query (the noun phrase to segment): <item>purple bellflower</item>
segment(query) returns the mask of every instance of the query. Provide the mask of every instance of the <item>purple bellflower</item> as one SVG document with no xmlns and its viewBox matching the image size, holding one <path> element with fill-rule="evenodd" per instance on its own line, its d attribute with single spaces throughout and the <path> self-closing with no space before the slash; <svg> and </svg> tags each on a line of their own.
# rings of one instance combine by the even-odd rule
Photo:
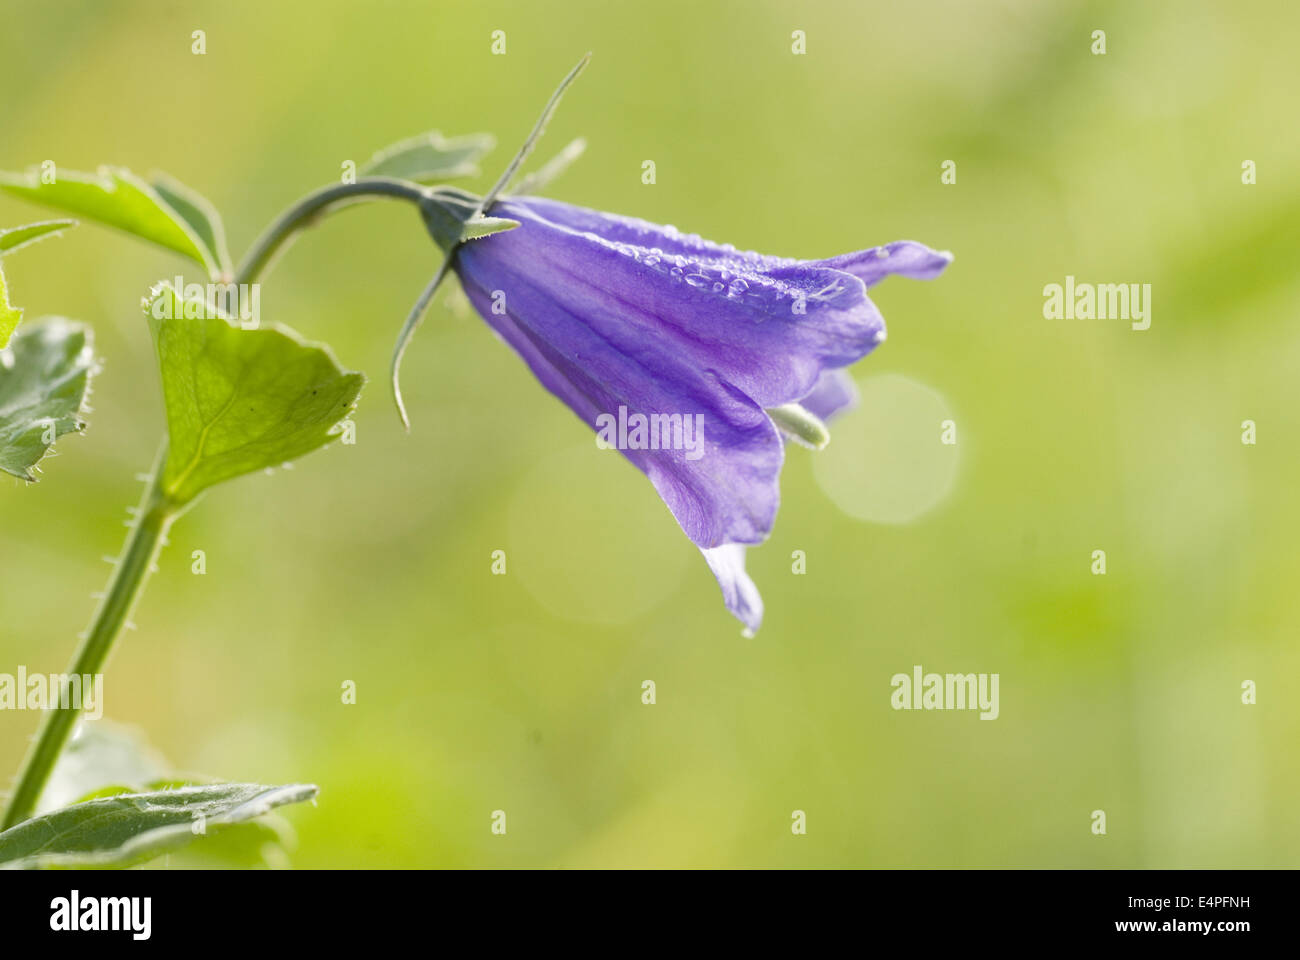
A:
<svg viewBox="0 0 1300 960">
<path fill-rule="evenodd" d="M 817 447 L 829 438 L 821 421 L 855 402 L 855 390 L 845 369 L 885 340 L 885 323 L 866 291 L 891 274 L 923 280 L 938 276 L 953 257 L 908 240 L 822 260 L 804 261 L 741 251 L 669 227 L 527 195 L 500 196 L 536 140 L 560 95 L 586 63 L 585 58 L 556 91 L 525 146 L 485 199 L 442 187 L 421 204 L 426 226 L 448 256 L 412 312 L 393 356 L 393 392 L 405 419 L 398 380 L 401 355 L 434 291 L 449 269 L 456 273 L 469 300 L 492 329 L 518 353 L 545 387 L 646 475 L 719 581 L 726 605 L 751 635 L 762 623 L 763 601 L 745 569 L 745 548 L 766 539 L 776 518 L 785 435 Z"/>
<path fill-rule="evenodd" d="M 885 337 L 885 323 L 866 290 L 892 273 L 921 280 L 937 276 L 952 258 L 918 243 L 900 242 L 826 260 L 801 261 L 738 251 L 668 227 L 539 198 L 513 198 L 496 203 L 491 214 L 520 222 L 519 228 L 463 244 L 453 266 L 471 303 L 499 336 L 520 355 L 543 385 L 597 432 L 621 411 L 643 414 L 645 424 L 676 424 L 689 415 L 702 414 L 702 450 L 674 443 L 677 433 L 626 443 L 621 452 L 648 477 L 688 537 L 700 550 L 720 583 L 728 609 L 752 632 L 762 619 L 762 601 L 744 566 L 744 547 L 766 540 L 776 517 L 784 443 L 769 409 L 799 402 L 814 417 L 825 418 L 853 402 L 852 382 L 841 369 L 869 354 Z"/>
</svg>

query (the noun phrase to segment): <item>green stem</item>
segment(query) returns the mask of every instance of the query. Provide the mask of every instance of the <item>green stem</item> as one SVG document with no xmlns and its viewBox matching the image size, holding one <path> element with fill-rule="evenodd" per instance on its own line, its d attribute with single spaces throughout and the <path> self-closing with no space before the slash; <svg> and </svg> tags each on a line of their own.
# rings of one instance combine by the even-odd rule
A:
<svg viewBox="0 0 1300 960">
<path fill-rule="evenodd" d="M 409 314 L 399 334 L 395 347 L 390 368 L 390 375 L 392 394 L 402 422 L 406 430 L 410 432 L 410 421 L 404 402 L 400 385 L 400 368 L 404 354 L 434 295 L 449 272 L 456 254 L 456 247 L 446 254 L 442 263 L 433 278 L 423 291 Z"/>
<path fill-rule="evenodd" d="M 419 203 L 428 195 L 428 191 L 405 181 L 383 178 L 366 178 L 350 184 L 341 184 L 323 188 L 309 195 L 284 213 L 267 229 L 241 264 L 233 280 L 236 285 L 250 283 L 264 272 L 286 242 L 328 208 L 346 201 L 372 196 L 385 196 Z"/>
<path fill-rule="evenodd" d="M 128 621 L 173 521 L 185 508 L 170 499 L 162 488 L 161 478 L 167 455 L 167 441 L 163 441 L 125 545 L 102 599 L 65 675 L 64 689 L 70 676 L 101 673 L 115 641 Z M 245 258 L 231 282 L 238 284 L 250 283 L 263 273 L 288 241 L 330 207 L 366 196 L 387 196 L 419 203 L 431 192 L 408 182 L 372 177 L 352 184 L 333 185 L 313 192 L 279 217 L 266 231 Z M 61 694 L 44 716 L 37 736 L 26 754 L 0 827 L 3 831 L 31 817 L 57 760 L 77 724 L 82 705 Z"/>
<path fill-rule="evenodd" d="M 185 508 L 171 500 L 162 488 L 161 478 L 167 455 L 167 441 L 163 441 L 125 545 L 103 596 L 65 676 L 100 674 L 113 645 L 130 616 L 173 521 Z M 354 183 L 329 186 L 312 193 L 280 216 L 264 233 L 242 263 L 232 281 L 236 284 L 251 283 L 262 274 L 290 239 L 330 207 L 366 196 L 393 197 L 419 203 L 428 195 L 426 190 L 408 182 L 372 177 Z M 37 737 L 25 757 L 0 828 L 4 830 L 31 817 L 59 756 L 75 728 L 82 707 L 62 695 L 44 715 Z"/>
<path fill-rule="evenodd" d="M 83 636 L 66 676 L 101 674 L 116 637 L 127 623 L 166 536 L 168 528 L 182 508 L 170 501 L 161 488 L 160 479 L 167 452 L 164 443 L 151 474 L 124 548 L 89 627 Z M 0 829 L 6 829 L 32 816 L 40 796 L 59 756 L 74 728 L 81 710 L 81 704 L 61 696 L 45 712 L 38 735 L 26 755 Z"/>
</svg>

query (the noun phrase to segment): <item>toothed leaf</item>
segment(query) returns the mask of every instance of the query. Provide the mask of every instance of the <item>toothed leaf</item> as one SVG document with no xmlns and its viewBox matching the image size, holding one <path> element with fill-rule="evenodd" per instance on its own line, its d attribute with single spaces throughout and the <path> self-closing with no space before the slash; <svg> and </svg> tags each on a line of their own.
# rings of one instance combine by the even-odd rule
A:
<svg viewBox="0 0 1300 960">
<path fill-rule="evenodd" d="M 328 443 L 339 433 L 338 425 L 351 412 L 365 377 L 342 369 L 326 346 L 307 343 L 284 328 L 240 329 L 206 305 L 186 301 L 167 284 L 161 284 L 146 305 L 160 365 L 170 443 L 162 478 L 162 490 L 177 503 L 186 503 L 211 486 L 240 475 L 281 465 Z"/>
<path fill-rule="evenodd" d="M 34 481 L 33 467 L 43 458 L 58 437 L 84 428 L 81 412 L 93 367 L 92 337 L 87 327 L 61 318 L 51 318 L 24 328 L 15 335 L 8 348 L 0 352 L 0 470 L 25 480 Z"/>
</svg>

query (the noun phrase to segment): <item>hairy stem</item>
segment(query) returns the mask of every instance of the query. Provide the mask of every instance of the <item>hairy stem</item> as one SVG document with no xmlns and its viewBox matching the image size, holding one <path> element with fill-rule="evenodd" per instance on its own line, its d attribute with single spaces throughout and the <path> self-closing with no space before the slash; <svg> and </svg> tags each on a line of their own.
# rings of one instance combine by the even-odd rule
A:
<svg viewBox="0 0 1300 960">
<path fill-rule="evenodd" d="M 165 538 L 169 526 L 181 508 L 169 500 L 161 489 L 160 480 L 167 449 L 164 443 L 148 481 L 125 545 L 103 596 L 63 680 L 58 700 L 48 705 L 37 736 L 26 755 L 0 829 L 6 829 L 32 816 L 40 796 L 60 754 L 74 728 L 82 708 L 81 702 L 73 703 L 68 691 L 68 678 L 73 675 L 95 675 L 101 673 L 115 640 L 126 625 Z"/>
<path fill-rule="evenodd" d="M 78 720 L 83 704 L 71 702 L 69 676 L 101 674 L 113 645 L 128 621 L 171 525 L 185 507 L 171 500 L 160 485 L 167 454 L 166 440 L 161 447 L 126 542 L 101 601 L 65 675 L 57 701 L 46 711 L 37 735 L 25 757 L 0 826 L 2 831 L 31 817 L 55 765 Z M 356 199 L 376 196 L 391 197 L 419 203 L 431 192 L 410 183 L 383 178 L 369 178 L 350 184 L 333 185 L 313 192 L 280 216 L 263 234 L 241 264 L 231 282 L 238 284 L 254 283 L 294 235 L 332 207 Z"/>
</svg>

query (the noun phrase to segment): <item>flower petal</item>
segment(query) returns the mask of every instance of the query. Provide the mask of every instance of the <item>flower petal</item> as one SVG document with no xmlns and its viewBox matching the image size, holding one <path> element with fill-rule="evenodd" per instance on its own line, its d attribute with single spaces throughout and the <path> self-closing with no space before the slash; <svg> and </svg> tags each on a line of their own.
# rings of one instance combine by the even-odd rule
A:
<svg viewBox="0 0 1300 960">
<path fill-rule="evenodd" d="M 857 406 L 858 394 L 853 378 L 843 369 L 824 371 L 811 392 L 799 400 L 799 404 L 824 422 L 830 420 L 833 416 Z"/>
<path fill-rule="evenodd" d="M 823 368 L 845 366 L 861 358 L 885 337 L 883 320 L 857 277 L 836 268 L 734 251 L 665 228 L 527 197 L 501 202 L 492 213 L 522 221 L 519 229 L 474 242 L 461 250 L 509 263 L 525 276 L 554 276 L 547 285 L 571 313 L 598 325 L 601 336 L 620 343 L 657 345 L 702 370 L 713 370 L 764 408 L 796 400 L 811 391 Z"/>
<path fill-rule="evenodd" d="M 499 335 L 522 356 L 541 382 L 594 430 L 600 432 L 602 414 L 618 419 L 621 406 L 627 415 L 682 417 L 684 442 L 675 449 L 622 449 L 623 454 L 648 476 L 689 538 L 703 549 L 730 543 L 757 543 L 765 539 L 773 524 L 779 501 L 779 475 L 785 449 L 765 412 L 746 395 L 655 342 L 642 343 L 626 333 L 615 337 L 621 323 L 600 304 L 588 304 L 581 315 L 566 308 L 561 290 L 572 280 L 554 271 L 522 274 L 513 258 L 496 256 L 489 247 L 492 238 L 464 246 L 458 253 L 457 270 L 470 301 Z M 695 430 L 685 423 L 685 417 L 694 418 Z M 504 302 L 504 314 L 493 308 Z"/>
<path fill-rule="evenodd" d="M 738 544 L 730 544 L 715 548 L 702 550 L 702 554 L 716 578 L 722 591 L 727 608 L 745 625 L 745 636 L 753 636 L 761 625 L 764 610 L 761 596 L 756 586 L 745 570 L 745 547 Z"/>
<path fill-rule="evenodd" d="M 527 197 L 526 204 L 539 217 L 553 224 L 581 233 L 592 233 L 605 240 L 659 251 L 660 255 L 681 255 L 689 259 L 720 263 L 735 260 L 745 260 L 754 270 L 766 270 L 799 264 L 800 260 L 739 250 L 734 245 L 714 243 L 696 234 L 684 233 L 671 225 L 660 225 L 639 218 L 599 211 L 541 197 Z"/>
<path fill-rule="evenodd" d="M 818 265 L 850 273 L 862 280 L 868 288 L 873 286 L 890 275 L 900 275 L 911 279 L 928 280 L 937 277 L 954 258 L 948 251 L 936 251 L 922 244 L 911 241 L 899 241 L 893 243 L 814 262 Z"/>
</svg>

